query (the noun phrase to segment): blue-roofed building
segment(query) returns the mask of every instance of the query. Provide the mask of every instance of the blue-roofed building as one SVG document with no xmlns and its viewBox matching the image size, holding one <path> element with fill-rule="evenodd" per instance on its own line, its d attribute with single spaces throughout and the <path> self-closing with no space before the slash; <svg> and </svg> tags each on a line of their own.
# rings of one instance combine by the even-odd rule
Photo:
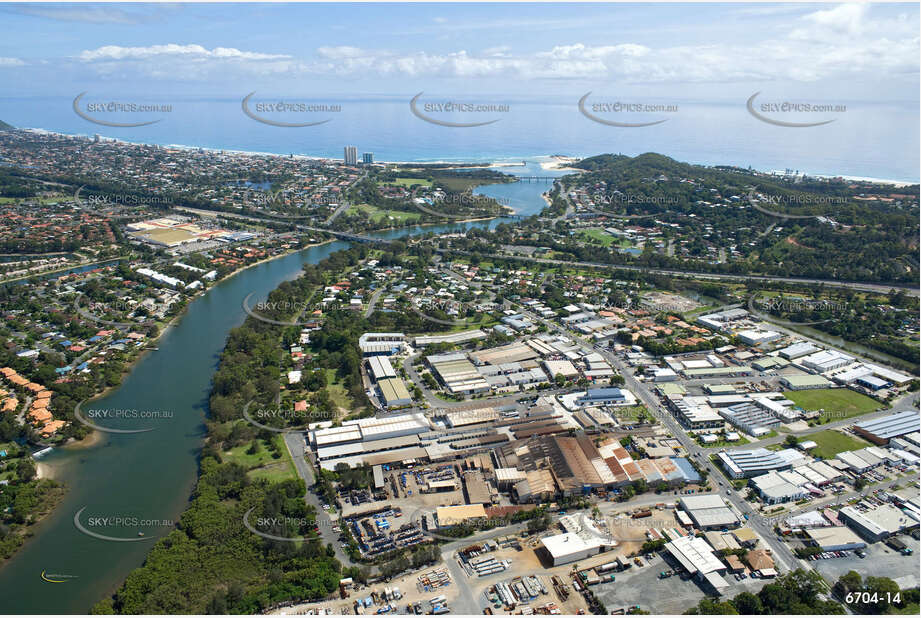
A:
<svg viewBox="0 0 921 618">
<path fill-rule="evenodd" d="M 68 366 L 63 367 L 54 369 L 56 373 L 60 375 L 64 375 L 72 371 L 72 367 Z"/>
<path fill-rule="evenodd" d="M 921 429 L 921 420 L 917 411 L 907 410 L 880 418 L 856 423 L 853 427 L 855 433 L 878 445 L 888 444 L 890 439 L 917 432 Z"/>
<path fill-rule="evenodd" d="M 94 335 L 87 340 L 89 341 L 87 342 L 94 343 L 102 339 L 102 337 L 98 335 Z"/>
<path fill-rule="evenodd" d="M 87 368 L 88 366 L 88 361 L 86 361 L 78 365 L 76 369 L 79 371 L 83 371 L 82 370 Z"/>
<path fill-rule="evenodd" d="M 582 406 L 601 405 L 623 404 L 627 401 L 625 393 L 622 389 L 614 387 L 604 388 L 590 389 L 583 395 L 577 399 L 577 403 Z"/>
<path fill-rule="evenodd" d="M 701 481 L 701 477 L 697 471 L 685 457 L 672 457 L 670 459 L 675 465 L 682 476 L 684 481 L 688 483 L 698 483 Z"/>
<path fill-rule="evenodd" d="M 861 385 L 874 391 L 880 390 L 891 385 L 891 383 L 871 375 L 865 375 L 857 378 L 856 382 Z"/>
<path fill-rule="evenodd" d="M 73 345 L 72 341 L 68 340 L 66 340 L 58 342 L 60 346 L 67 347 Z"/>
</svg>

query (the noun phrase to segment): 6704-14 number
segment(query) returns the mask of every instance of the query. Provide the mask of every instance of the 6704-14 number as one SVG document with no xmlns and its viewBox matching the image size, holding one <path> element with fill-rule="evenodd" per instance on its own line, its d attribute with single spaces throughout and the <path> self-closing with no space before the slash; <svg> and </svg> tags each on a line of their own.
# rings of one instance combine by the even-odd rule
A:
<svg viewBox="0 0 921 618">
<path fill-rule="evenodd" d="M 901 596 L 900 592 L 883 594 L 866 592 L 848 592 L 844 601 L 849 604 L 855 603 L 868 604 L 873 604 L 878 603 L 884 597 L 889 604 L 901 604 Z"/>
</svg>

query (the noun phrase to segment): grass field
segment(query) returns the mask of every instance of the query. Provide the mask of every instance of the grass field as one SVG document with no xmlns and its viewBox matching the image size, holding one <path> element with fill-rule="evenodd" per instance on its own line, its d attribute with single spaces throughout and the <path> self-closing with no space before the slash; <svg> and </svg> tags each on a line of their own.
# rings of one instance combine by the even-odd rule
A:
<svg viewBox="0 0 921 618">
<path fill-rule="evenodd" d="M 635 244 L 625 238 L 618 238 L 612 235 L 600 228 L 586 228 L 580 232 L 581 235 L 598 241 L 605 247 L 616 246 L 620 248 L 632 248 Z"/>
<path fill-rule="evenodd" d="M 282 455 L 279 459 L 274 458 L 269 442 L 259 439 L 259 450 L 255 453 L 249 453 L 251 442 L 238 446 L 222 453 L 222 459 L 226 462 L 234 462 L 246 468 L 251 479 L 267 479 L 274 482 L 297 478 L 297 473 L 286 447 L 280 434 L 272 438 Z"/>
<path fill-rule="evenodd" d="M 491 184 L 497 184 L 502 181 L 496 180 L 492 180 L 480 178 L 468 178 L 448 176 L 435 177 L 435 181 L 440 186 L 450 191 L 461 193 L 470 189 L 480 186 Z"/>
<path fill-rule="evenodd" d="M 598 228 L 589 228 L 581 231 L 580 235 L 599 242 L 603 247 L 608 247 L 615 242 L 615 238 L 603 230 Z"/>
<path fill-rule="evenodd" d="M 347 413 L 351 411 L 353 406 L 353 402 L 351 398 L 348 394 L 344 386 L 338 380 L 336 374 L 336 369 L 328 368 L 324 370 L 326 371 L 327 384 L 326 388 L 330 396 L 331 401 L 338 407 L 344 409 Z"/>
<path fill-rule="evenodd" d="M 705 444 L 701 439 L 697 439 L 698 444 L 706 448 L 725 448 L 741 446 L 750 443 L 750 441 L 741 435 L 737 441 L 728 441 L 720 438 L 716 443 Z"/>
<path fill-rule="evenodd" d="M 784 392 L 784 396 L 805 410 L 811 410 L 825 409 L 820 422 L 826 422 L 840 420 L 874 411 L 881 408 L 882 404 L 867 396 L 848 389 L 841 388 L 839 389 L 821 389 Z"/>
<path fill-rule="evenodd" d="M 636 406 L 619 407 L 615 408 L 615 414 L 618 419 L 629 420 L 627 421 L 636 422 L 640 414 L 644 414 L 647 420 L 647 421 L 652 417 L 645 406 L 641 405 L 634 405 Z"/>
<path fill-rule="evenodd" d="M 860 449 L 871 445 L 867 442 L 834 430 L 828 430 L 808 435 L 804 440 L 811 440 L 816 442 L 818 446 L 810 451 L 811 455 L 828 459 L 832 458 L 840 452 Z"/>
<path fill-rule="evenodd" d="M 45 205 L 53 203 L 60 203 L 68 200 L 69 198 L 72 202 L 72 197 L 59 196 L 61 197 L 24 198 L 4 197 L 0 197 L 0 204 L 5 204 L 23 201 L 34 201 L 38 200 L 41 204 Z"/>
<path fill-rule="evenodd" d="M 410 187 L 414 185 L 419 185 L 429 187 L 432 185 L 432 181 L 422 178 L 403 177 L 399 177 L 394 180 L 393 184 L 406 187 Z"/>
<path fill-rule="evenodd" d="M 385 210 L 366 204 L 361 204 L 356 206 L 352 206 L 348 211 L 361 210 L 366 212 L 371 220 L 377 222 L 384 221 L 401 222 L 414 222 L 421 219 L 421 214 L 407 211 Z"/>
</svg>

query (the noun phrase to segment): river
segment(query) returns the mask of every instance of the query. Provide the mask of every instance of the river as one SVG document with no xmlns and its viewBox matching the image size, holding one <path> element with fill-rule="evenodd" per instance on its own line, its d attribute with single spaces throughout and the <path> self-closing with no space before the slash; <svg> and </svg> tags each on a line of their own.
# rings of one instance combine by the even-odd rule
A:
<svg viewBox="0 0 921 618">
<path fill-rule="evenodd" d="M 96 410 L 133 410 L 148 418 L 95 420 L 98 424 L 114 428 L 153 428 L 148 432 L 136 434 L 103 433 L 99 443 L 89 448 L 57 449 L 41 460 L 68 489 L 59 507 L 33 530 L 34 535 L 0 570 L 0 596 L 3 614 L 68 614 L 88 612 L 95 603 L 114 592 L 131 570 L 139 566 L 157 538 L 166 535 L 187 505 L 197 474 L 197 459 L 205 433 L 204 423 L 211 381 L 229 331 L 243 322 L 242 300 L 253 292 L 253 303 L 263 299 L 282 282 L 297 277 L 305 264 L 314 264 L 350 243 L 338 241 L 304 250 L 247 269 L 219 283 L 191 303 L 180 320 L 160 338 L 157 351 L 150 352 L 137 363 L 118 388 L 105 397 L 85 406 L 85 413 Z M 550 185 L 534 183 L 483 186 L 478 193 L 509 199 L 520 214 L 534 214 L 545 205 L 540 195 Z M 415 228 L 382 232 L 376 237 L 391 238 L 427 232 L 441 233 L 477 227 L 493 227 L 503 220 Z M 85 507 L 78 520 L 89 531 L 125 541 L 101 540 L 76 529 L 74 516 Z M 530 166 L 502 171 L 532 176 L 539 167 Z M 42 581 L 42 572 L 58 584 Z"/>
</svg>

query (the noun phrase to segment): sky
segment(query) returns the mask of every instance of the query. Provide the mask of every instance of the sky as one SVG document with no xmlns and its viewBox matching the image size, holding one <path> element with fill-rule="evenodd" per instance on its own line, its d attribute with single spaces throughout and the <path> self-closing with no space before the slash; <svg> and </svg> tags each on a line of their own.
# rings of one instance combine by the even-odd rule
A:
<svg viewBox="0 0 921 618">
<path fill-rule="evenodd" d="M 236 97 L 255 90 L 293 96 L 403 96 L 421 91 L 462 94 L 487 94 L 511 100 L 578 96 L 589 90 L 686 100 L 735 101 L 760 89 L 825 100 L 917 102 L 919 89 L 919 4 L 516 4 L 0 4 L 0 97 L 66 96 L 93 89 L 167 96 Z"/>
</svg>

